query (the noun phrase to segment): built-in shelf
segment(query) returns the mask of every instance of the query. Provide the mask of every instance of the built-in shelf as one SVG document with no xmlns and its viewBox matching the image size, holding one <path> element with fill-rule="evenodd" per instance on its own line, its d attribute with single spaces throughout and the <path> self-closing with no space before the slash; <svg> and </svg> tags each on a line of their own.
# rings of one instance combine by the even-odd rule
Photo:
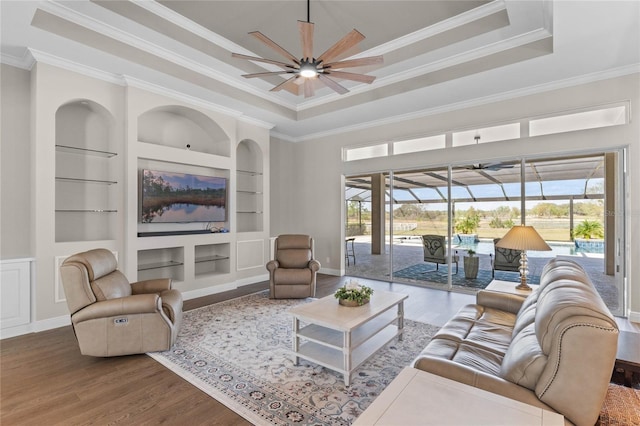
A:
<svg viewBox="0 0 640 426">
<path fill-rule="evenodd" d="M 260 172 L 244 170 L 237 170 L 237 173 L 251 176 L 262 176 L 262 173 Z"/>
<path fill-rule="evenodd" d="M 263 172 L 264 168 L 264 157 L 262 151 L 256 142 L 249 140 L 243 140 L 236 146 L 236 228 L 239 233 L 248 232 L 261 232 L 264 228 L 264 222 L 265 216 L 262 214 L 265 207 L 264 195 L 266 190 Z"/>
<path fill-rule="evenodd" d="M 56 176 L 55 180 L 60 182 L 83 183 L 101 184 L 108 185 L 113 185 L 118 183 L 117 181 L 89 179 L 79 178 L 57 177 Z"/>
<path fill-rule="evenodd" d="M 170 261 L 164 261 L 162 262 L 158 262 L 146 264 L 142 264 L 138 265 L 138 271 L 141 271 L 157 269 L 179 266 L 183 265 L 183 263 L 182 262 Z"/>
<path fill-rule="evenodd" d="M 76 147 L 56 144 L 55 146 L 57 151 L 62 152 L 78 154 L 87 155 L 91 155 L 105 157 L 112 157 L 117 155 L 117 153 L 107 151 Z"/>
<path fill-rule="evenodd" d="M 229 259 L 229 256 L 213 255 L 215 256 L 210 256 L 198 258 L 195 259 L 195 263 L 201 263 L 212 262 Z"/>
<path fill-rule="evenodd" d="M 107 209 L 57 209 L 54 211 L 58 212 L 67 213 L 117 213 L 117 210 Z"/>
</svg>

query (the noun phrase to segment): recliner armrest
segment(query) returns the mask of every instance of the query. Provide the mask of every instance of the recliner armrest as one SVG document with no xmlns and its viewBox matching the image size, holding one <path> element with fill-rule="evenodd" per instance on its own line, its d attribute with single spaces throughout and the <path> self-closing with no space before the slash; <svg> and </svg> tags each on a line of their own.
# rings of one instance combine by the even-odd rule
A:
<svg viewBox="0 0 640 426">
<path fill-rule="evenodd" d="M 142 281 L 131 283 L 131 288 L 134 295 L 136 294 L 161 293 L 164 291 L 171 289 L 172 280 L 169 278 L 161 278 L 157 279 L 143 280 Z"/>
<path fill-rule="evenodd" d="M 320 262 L 314 259 L 312 259 L 309 263 L 308 265 L 311 270 L 315 272 L 316 272 L 320 269 L 321 265 Z"/>
<path fill-rule="evenodd" d="M 177 319 L 181 314 L 183 307 L 183 301 L 182 294 L 178 290 L 173 289 L 162 292 L 161 296 L 162 304 L 162 308 L 169 318 L 171 322 L 175 324 Z"/>
<path fill-rule="evenodd" d="M 142 294 L 96 302 L 88 306 L 74 314 L 71 318 L 74 324 L 89 320 L 115 316 L 158 312 L 162 309 L 160 296 L 156 294 Z"/>
<path fill-rule="evenodd" d="M 482 306 L 496 309 L 516 314 L 518 313 L 526 297 L 521 295 L 485 290 L 481 290 L 476 295 L 477 304 Z"/>
<path fill-rule="evenodd" d="M 266 267 L 268 271 L 272 272 L 279 268 L 279 262 L 276 260 L 271 260 L 267 263 Z"/>
</svg>

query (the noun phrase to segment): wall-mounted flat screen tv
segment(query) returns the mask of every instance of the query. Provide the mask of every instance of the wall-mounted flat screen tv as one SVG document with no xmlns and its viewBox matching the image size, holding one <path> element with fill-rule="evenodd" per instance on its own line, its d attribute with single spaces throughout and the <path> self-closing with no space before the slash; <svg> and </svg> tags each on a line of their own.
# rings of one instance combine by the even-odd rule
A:
<svg viewBox="0 0 640 426">
<path fill-rule="evenodd" d="M 141 223 L 177 223 L 200 222 L 222 222 L 226 221 L 227 179 L 219 177 L 205 176 L 182 173 L 167 172 L 144 169 L 142 175 L 141 201 L 142 205 Z"/>
</svg>

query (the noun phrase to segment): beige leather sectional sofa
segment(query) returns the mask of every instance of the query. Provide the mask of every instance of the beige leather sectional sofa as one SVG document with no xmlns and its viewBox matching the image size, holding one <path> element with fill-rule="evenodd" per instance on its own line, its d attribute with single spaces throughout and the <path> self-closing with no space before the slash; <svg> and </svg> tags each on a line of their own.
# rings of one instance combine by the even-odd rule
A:
<svg viewBox="0 0 640 426">
<path fill-rule="evenodd" d="M 580 425 L 595 425 L 608 387 L 616 356 L 618 329 L 616 322 L 583 269 L 573 261 L 554 259 L 547 264 L 542 272 L 540 286 L 527 297 L 485 290 L 478 293 L 477 304 L 465 306 L 440 330 L 414 362 L 414 367 L 564 415 L 566 423 Z"/>
</svg>

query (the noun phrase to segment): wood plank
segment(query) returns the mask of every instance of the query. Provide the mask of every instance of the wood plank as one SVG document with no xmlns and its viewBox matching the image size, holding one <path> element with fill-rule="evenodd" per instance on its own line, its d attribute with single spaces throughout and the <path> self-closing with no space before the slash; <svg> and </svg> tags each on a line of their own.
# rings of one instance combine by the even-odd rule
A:
<svg viewBox="0 0 640 426">
<path fill-rule="evenodd" d="M 165 424 L 250 425 L 246 420 L 146 355 L 137 355 L 107 358 L 98 358 L 81 355 L 72 328 L 69 326 L 2 340 L 0 346 L 0 425 L 106 424 L 110 423 Z M 431 311 L 456 311 L 458 307 L 473 300 L 472 296 L 454 297 L 442 291 L 362 279 L 361 281 L 375 290 L 396 291 L 409 294 L 409 304 L 405 304 L 405 317 L 410 319 L 422 316 Z M 268 282 L 261 282 L 227 292 L 185 301 L 184 309 L 189 310 L 269 288 Z M 317 275 L 317 298 L 333 294 L 349 277 Z"/>
</svg>

